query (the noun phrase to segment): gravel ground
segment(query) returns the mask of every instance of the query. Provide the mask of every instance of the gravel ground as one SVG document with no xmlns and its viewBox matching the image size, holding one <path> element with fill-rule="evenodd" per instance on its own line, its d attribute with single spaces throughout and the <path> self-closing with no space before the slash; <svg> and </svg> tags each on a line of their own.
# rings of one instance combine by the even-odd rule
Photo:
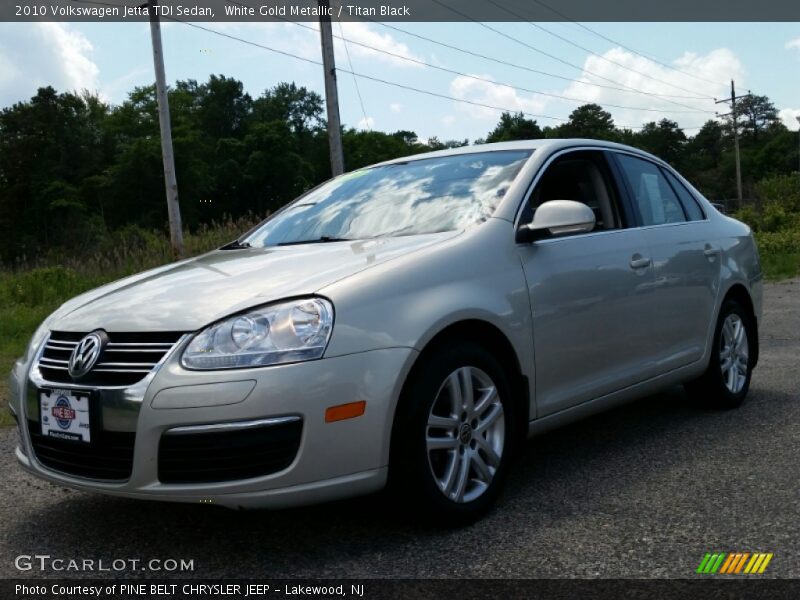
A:
<svg viewBox="0 0 800 600">
<path fill-rule="evenodd" d="M 194 559 L 194 577 L 458 577 L 485 578 L 570 577 L 690 577 L 706 551 L 758 551 L 775 553 L 765 576 L 800 578 L 800 368 L 800 279 L 766 286 L 761 356 L 747 403 L 737 411 L 720 412 L 695 408 L 678 388 L 533 439 L 513 468 L 509 483 L 496 509 L 483 520 L 463 530 L 433 530 L 414 524 L 413 516 L 394 514 L 380 496 L 279 512 L 236 512 L 196 505 L 174 505 L 117 499 L 64 490 L 26 475 L 16 465 L 12 453 L 16 434 L 12 428 L 0 429 L 0 577 L 43 576 L 38 572 L 19 573 L 13 559 L 20 554 L 47 554 L 59 558 Z"/>
</svg>

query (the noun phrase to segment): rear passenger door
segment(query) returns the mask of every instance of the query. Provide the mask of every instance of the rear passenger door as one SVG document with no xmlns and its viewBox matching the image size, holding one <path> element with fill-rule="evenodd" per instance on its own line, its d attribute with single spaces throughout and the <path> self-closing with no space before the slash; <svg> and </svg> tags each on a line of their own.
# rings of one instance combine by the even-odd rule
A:
<svg viewBox="0 0 800 600">
<path fill-rule="evenodd" d="M 711 227 L 700 205 L 689 190 L 665 167 L 640 157 L 614 151 L 614 156 L 623 185 L 630 197 L 653 261 L 655 280 L 654 286 L 653 347 L 657 352 L 658 372 L 665 372 L 699 360 L 703 354 L 715 307 L 720 271 L 720 246 L 712 234 Z"/>
</svg>

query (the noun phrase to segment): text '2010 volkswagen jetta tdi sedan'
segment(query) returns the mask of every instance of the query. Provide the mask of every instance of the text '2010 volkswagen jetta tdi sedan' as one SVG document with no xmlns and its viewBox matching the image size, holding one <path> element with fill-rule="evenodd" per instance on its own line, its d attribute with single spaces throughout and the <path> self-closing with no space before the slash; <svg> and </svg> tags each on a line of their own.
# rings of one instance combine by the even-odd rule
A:
<svg viewBox="0 0 800 600">
<path fill-rule="evenodd" d="M 749 228 L 722 214 L 662 160 L 629 147 L 587 140 L 538 140 L 462 148 L 403 158 L 342 175 L 308 192 L 237 241 L 222 249 L 109 284 L 67 302 L 43 323 L 11 373 L 11 408 L 19 425 L 18 461 L 32 474 L 60 485 L 129 497 L 247 507 L 293 506 L 371 492 L 387 486 L 430 513 L 459 521 L 479 516 L 495 499 L 516 445 L 526 436 L 681 382 L 698 401 L 734 408 L 744 400 L 757 358 L 762 286 L 758 256 Z"/>
</svg>

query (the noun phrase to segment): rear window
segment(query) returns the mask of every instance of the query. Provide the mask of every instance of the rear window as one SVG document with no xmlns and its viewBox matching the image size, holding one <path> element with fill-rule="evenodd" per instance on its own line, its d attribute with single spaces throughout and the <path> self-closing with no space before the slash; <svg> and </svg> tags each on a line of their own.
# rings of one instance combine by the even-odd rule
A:
<svg viewBox="0 0 800 600">
<path fill-rule="evenodd" d="M 687 220 L 681 203 L 657 165 L 648 161 L 627 155 L 618 155 L 619 164 L 633 194 L 636 206 L 644 226 L 683 222 Z"/>
</svg>

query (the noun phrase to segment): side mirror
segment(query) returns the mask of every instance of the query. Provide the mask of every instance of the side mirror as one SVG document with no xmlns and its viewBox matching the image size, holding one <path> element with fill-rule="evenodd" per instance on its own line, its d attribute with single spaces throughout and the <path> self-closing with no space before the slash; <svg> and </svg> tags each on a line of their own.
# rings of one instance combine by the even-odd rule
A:
<svg viewBox="0 0 800 600">
<path fill-rule="evenodd" d="M 593 211 L 585 204 L 571 200 L 552 200 L 544 203 L 536 209 L 533 220 L 530 224 L 521 226 L 516 233 L 516 243 L 531 243 L 536 240 L 555 235 L 582 233 L 590 232 L 594 229 L 596 221 Z"/>
</svg>

